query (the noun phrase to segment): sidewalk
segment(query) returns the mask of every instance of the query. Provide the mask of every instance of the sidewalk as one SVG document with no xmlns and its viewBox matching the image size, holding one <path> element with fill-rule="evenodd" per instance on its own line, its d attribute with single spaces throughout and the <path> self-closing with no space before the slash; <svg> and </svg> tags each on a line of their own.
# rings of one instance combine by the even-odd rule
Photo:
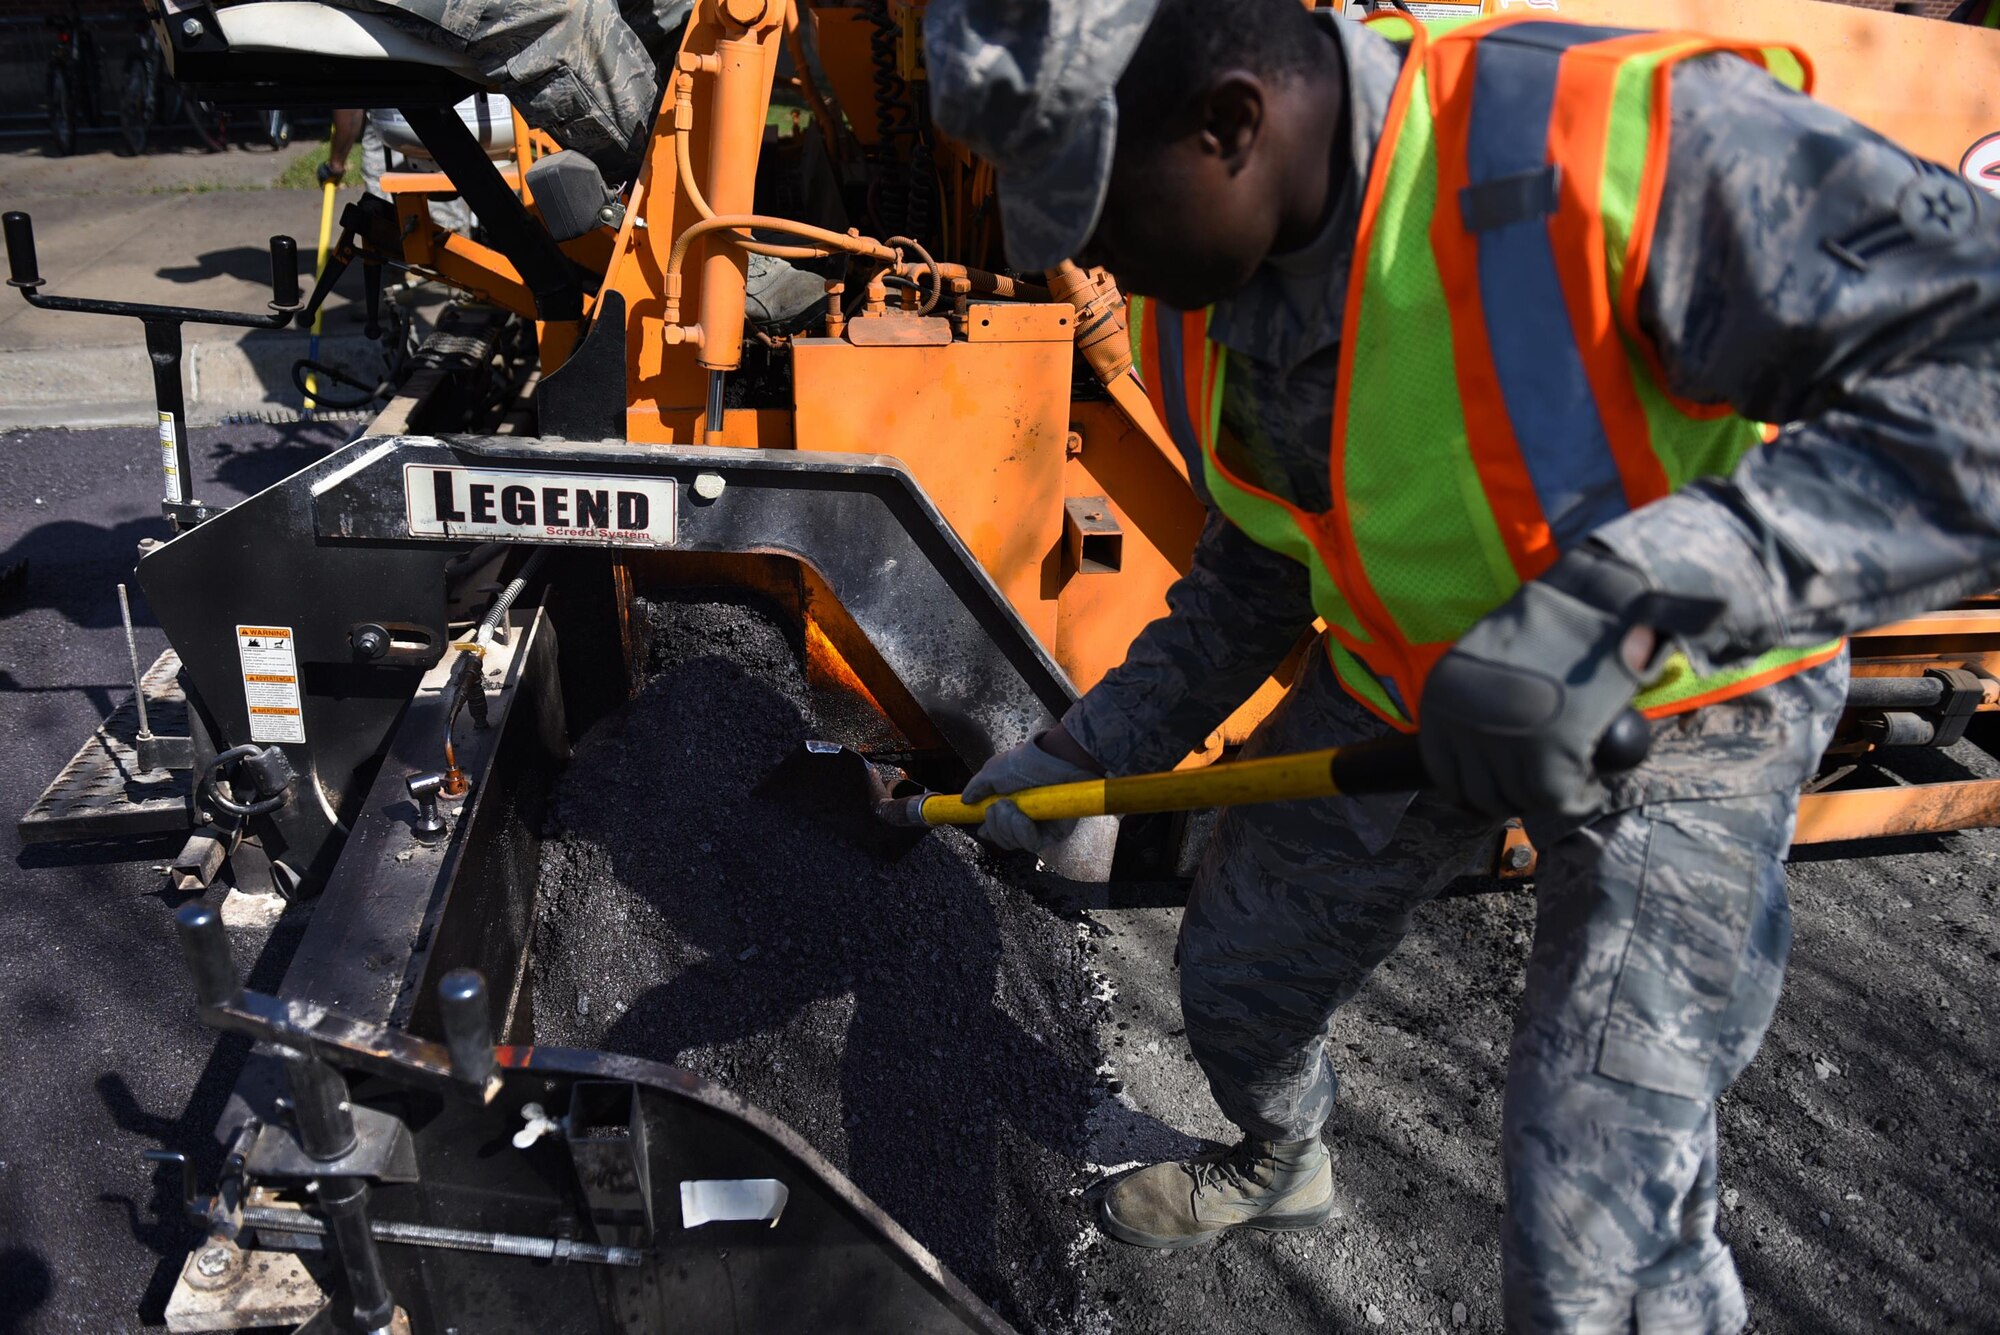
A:
<svg viewBox="0 0 2000 1335">
<path fill-rule="evenodd" d="M 262 313 L 270 300 L 268 242 L 273 234 L 290 234 L 300 246 L 302 288 L 310 290 L 320 211 L 320 191 L 280 186 L 286 168 L 312 151 L 312 144 L 297 144 L 281 152 L 235 147 L 220 155 L 167 149 L 134 159 L 102 149 L 56 160 L 29 146 L 0 152 L 0 208 L 27 211 L 34 218 L 39 267 L 51 293 Z M 76 427 L 151 423 L 156 413 L 141 325 L 133 319 L 36 310 L 11 293 L 0 293 L 0 428 L 51 425 Z M 184 326 L 183 381 L 190 421 L 203 426 L 243 413 L 262 417 L 295 414 L 301 403 L 289 373 L 294 360 L 306 355 L 309 333 L 192 325 Z M 379 363 L 376 347 L 362 335 L 359 269 L 349 273 L 326 305 L 319 360 L 370 376 Z M 350 187 L 340 192 L 337 210 L 359 193 Z"/>
</svg>

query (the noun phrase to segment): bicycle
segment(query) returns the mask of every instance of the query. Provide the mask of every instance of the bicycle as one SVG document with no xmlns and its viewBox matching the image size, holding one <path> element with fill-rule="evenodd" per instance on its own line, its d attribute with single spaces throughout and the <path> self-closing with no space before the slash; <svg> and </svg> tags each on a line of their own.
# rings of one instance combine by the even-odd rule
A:
<svg viewBox="0 0 2000 1335">
<path fill-rule="evenodd" d="M 81 16 L 77 0 L 71 0 L 64 15 L 50 17 L 45 21 L 54 31 L 54 42 L 46 62 L 45 83 L 53 152 L 55 156 L 67 156 L 75 151 L 83 123 L 95 128 L 100 122 L 103 109 L 99 53 L 94 34 Z"/>
<path fill-rule="evenodd" d="M 165 55 L 149 13 L 149 17 L 141 29 L 139 50 L 126 62 L 120 105 L 120 125 L 128 150 L 135 156 L 145 153 L 154 128 L 181 117 L 186 120 L 207 152 L 225 151 L 229 135 L 229 119 L 226 110 L 187 97 L 167 73 Z M 261 142 L 275 151 L 290 144 L 292 132 L 289 114 L 276 109 L 255 113 Z"/>
</svg>

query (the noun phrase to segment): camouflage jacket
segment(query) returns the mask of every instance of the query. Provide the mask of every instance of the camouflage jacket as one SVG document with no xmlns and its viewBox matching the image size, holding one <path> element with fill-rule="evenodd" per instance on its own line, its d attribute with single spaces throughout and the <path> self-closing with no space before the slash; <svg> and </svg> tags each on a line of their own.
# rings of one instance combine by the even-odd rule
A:
<svg viewBox="0 0 2000 1335">
<path fill-rule="evenodd" d="M 1731 477 L 1707 479 L 1608 524 L 1592 535 L 1672 591 L 1726 599 L 1731 610 L 1711 632 L 1684 646 L 1702 667 L 1784 644 L 1809 644 L 1925 609 L 2000 581 L 2000 205 L 1945 168 L 1919 160 L 1838 112 L 1788 91 L 1746 61 L 1715 56 L 1675 68 L 1670 163 L 1639 315 L 1679 396 L 1789 425 L 1775 444 L 1747 455 Z M 1402 54 L 1374 32 L 1325 19 L 1349 75 L 1351 150 L 1344 190 L 1321 237 L 1298 254 L 1273 257 L 1215 314 L 1210 333 L 1231 350 L 1223 419 L 1265 484 L 1307 507 L 1324 507 L 1340 321 L 1359 199 Z M 1212 511 L 1189 572 L 1168 591 L 1169 614 L 1141 631 L 1126 659 L 1066 714 L 1066 727 L 1115 774 L 1169 766 L 1220 723 L 1278 663 L 1313 617 L 1304 567 L 1260 547 Z M 1643 800 L 1708 792 L 1699 753 L 1733 736 L 1745 757 L 1806 735 L 1785 721 L 1837 705 L 1844 671 L 1805 675 L 1730 706 L 1678 719 L 1655 752 L 1672 772 L 1635 797 Z"/>
</svg>

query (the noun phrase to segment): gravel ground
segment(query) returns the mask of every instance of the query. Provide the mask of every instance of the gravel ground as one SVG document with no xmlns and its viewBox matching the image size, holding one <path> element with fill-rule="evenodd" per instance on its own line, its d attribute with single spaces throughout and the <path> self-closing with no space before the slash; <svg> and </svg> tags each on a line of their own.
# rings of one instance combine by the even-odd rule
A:
<svg viewBox="0 0 2000 1335">
<path fill-rule="evenodd" d="M 1104 891 L 1063 883 L 951 833 L 934 834 L 899 863 L 865 858 L 749 792 L 812 722 L 812 707 L 782 634 L 751 608 L 692 604 L 654 609 L 657 671 L 640 701 L 583 740 L 558 804 L 561 832 L 544 849 L 545 911 L 537 947 L 538 1041 L 599 1045 L 677 1062 L 724 1082 L 792 1124 L 1024 1331 L 1072 1332 L 1496 1330 L 1500 1202 L 1496 1147 L 1507 1038 L 1533 926 L 1526 893 L 1462 895 L 1426 907 L 1412 936 L 1334 1025 L 1344 1096 L 1328 1135 L 1337 1159 L 1337 1218 L 1313 1235 L 1234 1235 L 1207 1249 L 1152 1255 L 1105 1240 L 1089 1222 L 1104 1180 L 1121 1168 L 1231 1138 L 1183 1041 L 1172 965 L 1176 907 L 1130 907 L 1149 887 Z M 1913 1330 L 2000 1331 L 2000 1155 L 1992 1141 L 2000 838 L 1981 832 L 1872 848 L 1868 859 L 1802 860 L 1792 871 L 1798 934 L 1787 998 L 1763 1055 L 1723 1104 L 1725 1219 L 1763 1335 Z"/>
</svg>

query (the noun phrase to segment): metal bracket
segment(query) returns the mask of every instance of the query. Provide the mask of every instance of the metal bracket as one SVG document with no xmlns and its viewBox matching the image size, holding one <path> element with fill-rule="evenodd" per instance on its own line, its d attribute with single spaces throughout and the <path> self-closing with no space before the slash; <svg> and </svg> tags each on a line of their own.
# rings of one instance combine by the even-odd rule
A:
<svg viewBox="0 0 2000 1335">
<path fill-rule="evenodd" d="M 1069 570 L 1084 575 L 1117 573 L 1122 567 L 1123 531 L 1113 514 L 1108 498 L 1101 496 L 1083 496 L 1064 499 L 1063 545 L 1066 565 Z"/>
<path fill-rule="evenodd" d="M 1931 668 L 1924 675 L 1943 684 L 1944 694 L 1939 704 L 1935 720 L 1935 731 L 1930 744 L 1934 747 L 1950 746 L 1962 738 L 1968 725 L 1986 695 L 1983 680 L 1973 672 L 1956 668 Z"/>
<path fill-rule="evenodd" d="M 308 1154 L 291 1128 L 265 1123 L 249 1149 L 245 1169 L 255 1179 L 277 1177 L 303 1179 L 330 1177 L 359 1177 L 381 1182 L 414 1182 L 419 1180 L 414 1144 L 407 1126 L 399 1117 L 362 1105 L 349 1105 L 355 1132 L 355 1146 L 349 1153 L 334 1160 L 319 1160 Z"/>
<path fill-rule="evenodd" d="M 593 310 L 589 330 L 562 365 L 544 376 L 537 394 L 538 423 L 543 436 L 563 439 L 623 441 L 626 437 L 626 307 L 622 293 L 607 291 Z"/>
<path fill-rule="evenodd" d="M 569 1114 L 564 1124 L 574 1168 L 601 1240 L 612 1245 L 643 1246 L 651 1241 L 654 1225 L 651 1183 L 645 1124 L 637 1087 L 627 1082 L 580 1081 L 572 1087 Z"/>
<path fill-rule="evenodd" d="M 188 736 L 165 736 L 149 733 L 140 735 L 135 739 L 141 772 L 149 772 L 160 769 L 191 771 L 194 767 L 193 739 Z"/>
</svg>

